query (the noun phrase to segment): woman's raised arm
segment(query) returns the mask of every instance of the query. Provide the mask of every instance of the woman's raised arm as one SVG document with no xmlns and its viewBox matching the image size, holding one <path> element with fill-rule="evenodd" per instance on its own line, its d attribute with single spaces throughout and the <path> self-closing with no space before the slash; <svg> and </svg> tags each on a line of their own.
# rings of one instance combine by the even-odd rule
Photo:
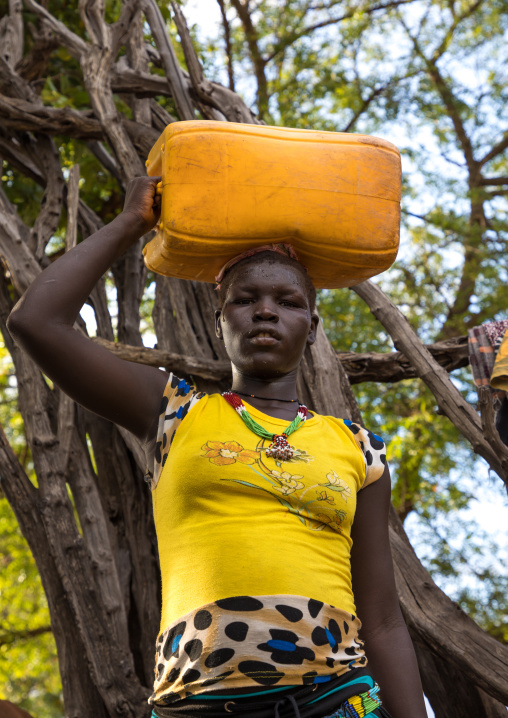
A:
<svg viewBox="0 0 508 718">
<path fill-rule="evenodd" d="M 154 368 L 121 360 L 72 328 L 79 312 L 96 283 L 118 257 L 154 226 L 160 215 L 160 199 L 156 192 L 158 178 L 138 177 L 128 184 L 123 212 L 109 224 L 82 242 L 42 272 L 14 308 L 8 320 L 8 329 L 16 341 L 63 391 L 88 409 L 129 429 L 143 441 L 150 439 L 156 425 L 162 395 L 167 377 L 165 373 Z"/>
</svg>

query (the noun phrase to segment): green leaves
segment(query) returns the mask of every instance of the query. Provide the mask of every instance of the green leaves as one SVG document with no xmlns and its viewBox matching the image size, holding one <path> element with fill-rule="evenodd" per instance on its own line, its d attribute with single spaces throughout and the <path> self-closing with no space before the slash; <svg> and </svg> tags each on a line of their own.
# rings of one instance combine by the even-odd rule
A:
<svg viewBox="0 0 508 718">
<path fill-rule="evenodd" d="M 0 696 L 13 702 L 39 718 L 63 718 L 64 714 L 56 649 L 51 629 L 47 604 L 36 565 L 20 532 L 14 515 L 5 498 L 0 498 L 0 682 L 2 689 Z"/>
</svg>

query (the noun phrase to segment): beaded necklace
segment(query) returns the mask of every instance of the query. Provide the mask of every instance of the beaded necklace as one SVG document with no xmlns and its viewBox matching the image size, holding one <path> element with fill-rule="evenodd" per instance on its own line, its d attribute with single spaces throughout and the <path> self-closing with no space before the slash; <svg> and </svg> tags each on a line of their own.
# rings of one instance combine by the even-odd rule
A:
<svg viewBox="0 0 508 718">
<path fill-rule="evenodd" d="M 302 404 L 299 404 L 297 415 L 290 423 L 280 435 L 270 433 L 254 420 L 247 410 L 243 402 L 238 395 L 230 391 L 222 393 L 223 398 L 235 409 L 249 429 L 262 438 L 272 441 L 266 451 L 267 456 L 279 461 L 286 461 L 292 458 L 294 453 L 294 448 L 289 443 L 287 439 L 308 417 L 308 408 Z"/>
</svg>

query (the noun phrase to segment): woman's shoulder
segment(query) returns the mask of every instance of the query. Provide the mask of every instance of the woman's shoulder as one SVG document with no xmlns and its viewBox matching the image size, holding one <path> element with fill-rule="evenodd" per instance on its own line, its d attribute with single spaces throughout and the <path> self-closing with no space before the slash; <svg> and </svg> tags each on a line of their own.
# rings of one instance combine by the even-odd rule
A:
<svg viewBox="0 0 508 718">
<path fill-rule="evenodd" d="M 169 372 L 167 376 L 167 380 L 163 394 L 161 409 L 171 401 L 179 397 L 183 397 L 194 394 L 199 394 L 203 396 L 205 392 L 198 392 L 195 386 L 189 383 L 184 379 L 179 377 L 173 373 Z"/>
<path fill-rule="evenodd" d="M 176 431 L 193 406 L 201 399 L 208 396 L 205 392 L 198 391 L 196 387 L 185 380 L 169 372 L 161 401 L 157 434 L 154 438 L 155 444 L 153 455 L 153 471 L 147 471 L 146 478 L 152 490 L 155 489 L 169 452 Z"/>
</svg>

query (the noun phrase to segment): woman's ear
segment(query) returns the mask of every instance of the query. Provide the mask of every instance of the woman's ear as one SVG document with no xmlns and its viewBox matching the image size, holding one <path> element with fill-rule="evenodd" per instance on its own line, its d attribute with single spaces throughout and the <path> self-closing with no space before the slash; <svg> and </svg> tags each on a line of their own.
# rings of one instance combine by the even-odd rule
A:
<svg viewBox="0 0 508 718">
<path fill-rule="evenodd" d="M 311 324 L 307 340 L 307 344 L 310 345 L 314 344 L 316 337 L 318 327 L 319 323 L 319 315 L 316 313 L 311 313 Z"/>
<path fill-rule="evenodd" d="M 223 335 L 222 331 L 221 320 L 222 310 L 218 309 L 216 310 L 215 311 L 215 331 L 217 338 L 219 338 L 222 342 L 223 340 Z"/>
</svg>

